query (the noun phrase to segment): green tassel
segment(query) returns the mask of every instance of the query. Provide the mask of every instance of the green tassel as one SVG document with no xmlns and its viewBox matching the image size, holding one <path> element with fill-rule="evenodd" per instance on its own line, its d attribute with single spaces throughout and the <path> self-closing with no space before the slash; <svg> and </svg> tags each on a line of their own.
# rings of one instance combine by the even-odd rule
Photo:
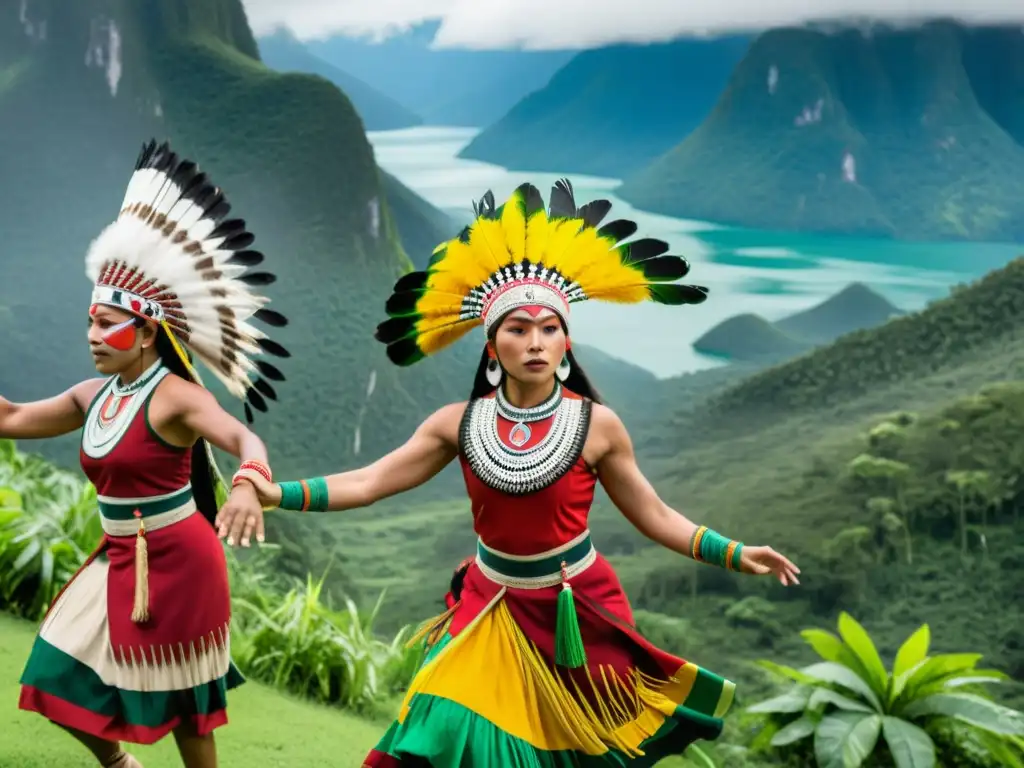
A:
<svg viewBox="0 0 1024 768">
<path fill-rule="evenodd" d="M 563 583 L 563 587 L 558 597 L 557 606 L 557 617 L 555 639 L 555 660 L 557 665 L 569 668 L 578 668 L 586 665 L 586 655 L 577 617 L 572 589 L 567 583 Z"/>
</svg>

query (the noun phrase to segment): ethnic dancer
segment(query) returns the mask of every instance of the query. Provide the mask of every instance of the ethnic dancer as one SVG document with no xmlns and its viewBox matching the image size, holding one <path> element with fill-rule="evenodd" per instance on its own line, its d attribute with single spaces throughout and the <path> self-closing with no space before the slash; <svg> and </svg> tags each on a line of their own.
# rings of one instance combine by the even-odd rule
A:
<svg viewBox="0 0 1024 768">
<path fill-rule="evenodd" d="M 192 354 L 207 365 L 233 395 L 247 399 L 246 416 L 253 421 L 249 404 L 263 411 L 275 391 L 257 374 L 283 381 L 278 368 L 251 357 L 265 351 L 284 357 L 289 353 L 247 322 L 251 318 L 279 328 L 286 318 L 263 307 L 267 300 L 247 287 L 273 282 L 272 274 L 245 272 L 264 257 L 248 248 L 254 239 L 241 219 L 225 219 L 230 207 L 221 191 L 191 162 L 152 141 L 141 152 L 117 219 L 103 230 L 87 252 L 86 271 L 94 285 L 88 317 L 88 341 L 97 370 L 107 378 L 89 379 L 50 399 L 19 405 L 0 399 L 0 436 L 17 439 L 47 438 L 83 428 L 80 454 L 83 471 L 96 487 L 104 536 L 95 552 L 54 601 L 45 618 L 21 678 L 20 708 L 41 714 L 79 739 L 105 767 L 140 768 L 137 760 L 121 749 L 121 742 L 151 744 L 172 733 L 187 768 L 212 768 L 217 764 L 213 730 L 226 723 L 227 691 L 244 682 L 229 656 L 230 601 L 225 555 L 218 535 L 215 490 L 219 477 L 210 444 L 242 459 L 241 467 L 271 479 L 265 447 L 257 436 L 221 408 L 192 365 Z M 230 542 L 263 536 L 262 508 L 250 484 L 236 482 L 220 514 L 231 520 Z"/>
<path fill-rule="evenodd" d="M 394 364 L 408 365 L 447 346 L 481 323 L 487 339 L 469 402 L 446 406 L 429 417 L 406 444 L 368 467 L 331 476 L 276 484 L 247 471 L 266 506 L 321 511 L 357 508 L 423 484 L 458 456 L 467 485 L 478 542 L 476 557 L 453 578 L 446 612 L 423 627 L 429 650 L 394 723 L 363 764 L 373 768 L 401 766 L 649 766 L 668 755 L 682 753 L 695 739 L 717 739 L 733 698 L 734 683 L 652 645 L 637 631 L 628 600 L 613 569 L 592 545 L 587 518 L 598 480 L 624 515 L 651 540 L 698 561 L 744 573 L 776 576 L 784 585 L 797 584 L 797 567 L 767 546 L 745 546 L 695 524 L 665 505 L 638 469 L 627 432 L 618 417 L 598 399 L 573 354 L 569 338 L 571 304 L 591 299 L 628 303 L 697 304 L 706 300 L 706 288 L 673 283 L 690 269 L 685 259 L 665 254 L 669 245 L 653 238 L 622 242 L 638 229 L 630 220 L 602 222 L 611 204 L 601 199 L 578 208 L 567 180 L 552 189 L 549 211 L 536 187 L 524 183 L 500 209 L 489 192 L 476 208 L 477 219 L 461 235 L 437 248 L 426 270 L 399 279 L 377 334 Z"/>
</svg>

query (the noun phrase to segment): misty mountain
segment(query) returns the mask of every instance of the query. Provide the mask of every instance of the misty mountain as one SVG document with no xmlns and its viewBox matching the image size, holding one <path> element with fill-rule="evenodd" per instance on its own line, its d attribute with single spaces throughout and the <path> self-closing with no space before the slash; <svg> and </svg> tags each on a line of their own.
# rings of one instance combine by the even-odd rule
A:
<svg viewBox="0 0 1024 768">
<path fill-rule="evenodd" d="M 912 29 L 875 28 L 870 34 L 852 30 L 830 33 L 806 29 L 776 29 L 763 34 L 752 45 L 709 117 L 687 139 L 626 181 L 617 193 L 633 204 L 655 212 L 774 230 L 799 230 L 922 239 L 1018 240 L 1024 237 L 1024 112 L 1020 109 L 1024 91 L 1024 36 L 1017 27 L 969 28 L 949 22 L 935 22 Z"/>
<path fill-rule="evenodd" d="M 663 44 L 610 46 L 581 52 L 553 75 L 547 86 L 525 97 L 503 117 L 477 135 L 461 152 L 460 157 L 485 161 L 520 170 L 552 170 L 618 178 L 638 170 L 680 142 L 704 120 L 714 106 L 734 69 L 749 48 L 749 37 L 726 37 L 712 40 L 682 40 Z"/>
<path fill-rule="evenodd" d="M 352 102 L 362 119 L 366 130 L 389 130 L 409 127 L 421 124 L 423 119 L 393 99 L 379 92 L 361 80 L 313 55 L 295 36 L 283 29 L 270 36 L 258 38 L 258 45 L 261 59 L 266 65 L 279 72 L 299 72 L 321 76 L 338 86 Z"/>
<path fill-rule="evenodd" d="M 306 46 L 313 54 L 356 77 L 420 115 L 427 124 L 438 125 L 481 127 L 495 122 L 525 96 L 545 86 L 550 77 L 575 54 L 570 51 L 475 50 L 430 48 L 440 22 L 427 22 L 379 42 L 353 37 L 335 36 L 323 41 L 309 41 Z"/>
</svg>

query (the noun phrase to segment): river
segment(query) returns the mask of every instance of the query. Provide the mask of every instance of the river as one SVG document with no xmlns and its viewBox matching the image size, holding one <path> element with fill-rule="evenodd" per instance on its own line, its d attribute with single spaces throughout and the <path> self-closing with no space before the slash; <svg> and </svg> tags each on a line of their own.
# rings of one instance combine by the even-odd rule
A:
<svg viewBox="0 0 1024 768">
<path fill-rule="evenodd" d="M 630 218 L 639 224 L 638 235 L 661 238 L 671 245 L 670 252 L 684 256 L 692 263 L 688 282 L 710 287 L 709 300 L 697 307 L 666 307 L 648 303 L 638 306 L 623 306 L 594 301 L 573 306 L 573 339 L 665 377 L 720 364 L 692 350 L 692 341 L 729 316 L 751 312 L 771 320 L 811 307 L 855 281 L 866 284 L 903 310 L 916 310 L 947 294 L 953 285 L 971 281 L 1004 264 L 1024 251 L 1024 247 L 1003 243 L 925 243 L 759 231 L 656 215 L 633 208 L 612 193 L 619 180 L 569 174 L 579 201 L 602 197 L 612 200 L 613 208 L 607 219 Z M 553 181 L 568 174 L 522 172 L 456 157 L 478 129 L 430 127 L 368 133 L 379 164 L 420 196 L 464 223 L 472 216 L 471 203 L 490 188 L 500 202 L 521 182 L 532 181 L 546 197 Z"/>
</svg>

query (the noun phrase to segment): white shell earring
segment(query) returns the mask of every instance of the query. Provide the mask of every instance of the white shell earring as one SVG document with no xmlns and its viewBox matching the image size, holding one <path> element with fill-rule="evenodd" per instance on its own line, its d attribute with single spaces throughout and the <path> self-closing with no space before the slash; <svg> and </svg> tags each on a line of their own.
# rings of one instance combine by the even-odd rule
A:
<svg viewBox="0 0 1024 768">
<path fill-rule="evenodd" d="M 500 384 L 503 372 L 497 359 L 495 358 L 491 358 L 487 365 L 485 373 L 487 381 L 491 386 L 496 387 Z"/>
<path fill-rule="evenodd" d="M 559 381 L 564 382 L 568 377 L 571 369 L 571 365 L 566 354 L 556 369 L 555 374 Z"/>
</svg>

